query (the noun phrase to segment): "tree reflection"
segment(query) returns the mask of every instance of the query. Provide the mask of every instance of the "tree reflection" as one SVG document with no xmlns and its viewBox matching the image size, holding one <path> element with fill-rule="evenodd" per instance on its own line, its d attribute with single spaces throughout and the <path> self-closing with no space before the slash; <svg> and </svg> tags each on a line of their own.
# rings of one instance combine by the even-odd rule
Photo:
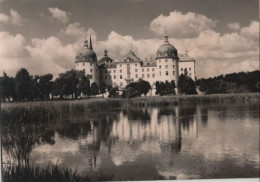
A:
<svg viewBox="0 0 260 182">
<path fill-rule="evenodd" d="M 179 107 L 179 111 L 178 116 L 179 114 L 180 121 L 182 125 L 183 129 L 189 131 L 190 127 L 190 125 L 192 125 L 194 121 L 194 116 L 196 112 L 196 106 L 194 105 L 190 105 L 192 106 L 181 106 Z"/>
</svg>

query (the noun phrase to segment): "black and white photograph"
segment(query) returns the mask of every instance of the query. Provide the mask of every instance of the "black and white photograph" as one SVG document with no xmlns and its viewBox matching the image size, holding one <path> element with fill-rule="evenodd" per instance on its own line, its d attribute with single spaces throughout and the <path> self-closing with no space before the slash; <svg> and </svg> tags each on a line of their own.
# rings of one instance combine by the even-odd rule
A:
<svg viewBox="0 0 260 182">
<path fill-rule="evenodd" d="M 77 182 L 100 181 L 204 181 L 221 182 L 226 180 L 256 182 L 260 179 L 259 119 L 260 112 L 259 23 L 259 0 L 0 0 L 0 78 L 1 158 L 1 182 Z"/>
</svg>

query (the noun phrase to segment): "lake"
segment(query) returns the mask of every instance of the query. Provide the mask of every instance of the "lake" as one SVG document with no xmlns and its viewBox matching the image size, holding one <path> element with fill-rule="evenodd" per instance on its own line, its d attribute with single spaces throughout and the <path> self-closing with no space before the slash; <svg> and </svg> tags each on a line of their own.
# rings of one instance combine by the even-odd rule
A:
<svg viewBox="0 0 260 182">
<path fill-rule="evenodd" d="M 20 145 L 19 151 L 24 152 L 30 162 L 35 166 L 45 167 L 51 164 L 57 164 L 75 169 L 80 173 L 93 173 L 100 171 L 114 175 L 114 180 L 132 180 L 176 179 L 221 178 L 240 178 L 259 177 L 259 104 L 183 104 L 178 106 L 148 107 L 131 107 L 103 112 L 72 114 L 67 114 L 50 123 L 38 132 L 34 127 L 27 129 L 22 128 L 23 134 L 38 135 L 43 131 L 43 139 L 33 141 L 27 148 Z M 13 161 L 11 153 L 17 145 L 5 145 L 3 149 L 3 160 L 6 164 Z"/>
</svg>

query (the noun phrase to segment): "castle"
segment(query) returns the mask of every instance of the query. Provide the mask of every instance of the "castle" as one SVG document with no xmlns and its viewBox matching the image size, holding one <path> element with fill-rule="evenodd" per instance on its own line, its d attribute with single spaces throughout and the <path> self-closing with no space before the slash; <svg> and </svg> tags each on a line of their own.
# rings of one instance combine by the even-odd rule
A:
<svg viewBox="0 0 260 182">
<path fill-rule="evenodd" d="M 88 44 L 88 40 L 84 40 L 84 47 L 77 53 L 75 62 L 76 66 L 76 70 L 85 72 L 86 76 L 88 76 L 90 83 L 95 82 L 99 85 L 103 81 L 108 85 L 115 87 L 123 88 L 131 82 L 134 82 L 141 78 L 149 82 L 152 87 L 156 81 L 161 81 L 165 82 L 166 80 L 170 81 L 174 80 L 177 86 L 179 75 L 184 74 L 195 80 L 195 60 L 188 55 L 187 53 L 183 54 L 178 54 L 177 50 L 174 46 L 170 44 L 168 38 L 167 34 L 163 37 L 165 38 L 164 42 L 158 49 L 156 53 L 156 58 L 148 60 L 142 60 L 131 50 L 124 56 L 118 60 L 114 60 L 108 56 L 108 52 L 105 48 L 104 57 L 98 61 L 96 54 L 93 49 L 91 37 L 90 35 L 89 46 Z"/>
</svg>

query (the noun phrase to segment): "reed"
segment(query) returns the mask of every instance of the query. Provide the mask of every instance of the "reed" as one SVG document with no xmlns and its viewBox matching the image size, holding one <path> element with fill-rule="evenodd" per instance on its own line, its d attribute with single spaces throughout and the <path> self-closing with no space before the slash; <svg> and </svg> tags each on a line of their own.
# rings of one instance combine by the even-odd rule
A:
<svg viewBox="0 0 260 182">
<path fill-rule="evenodd" d="M 56 164 L 55 166 L 44 168 L 44 169 L 39 167 L 27 166 L 13 166 L 3 167 L 2 172 L 3 181 L 6 182 L 79 182 L 100 181 L 110 181 L 113 179 L 113 175 L 109 174 L 104 174 L 101 172 L 97 172 L 94 174 L 79 174 L 77 173 L 77 169 L 73 170 L 64 167 L 60 167 Z"/>
</svg>

